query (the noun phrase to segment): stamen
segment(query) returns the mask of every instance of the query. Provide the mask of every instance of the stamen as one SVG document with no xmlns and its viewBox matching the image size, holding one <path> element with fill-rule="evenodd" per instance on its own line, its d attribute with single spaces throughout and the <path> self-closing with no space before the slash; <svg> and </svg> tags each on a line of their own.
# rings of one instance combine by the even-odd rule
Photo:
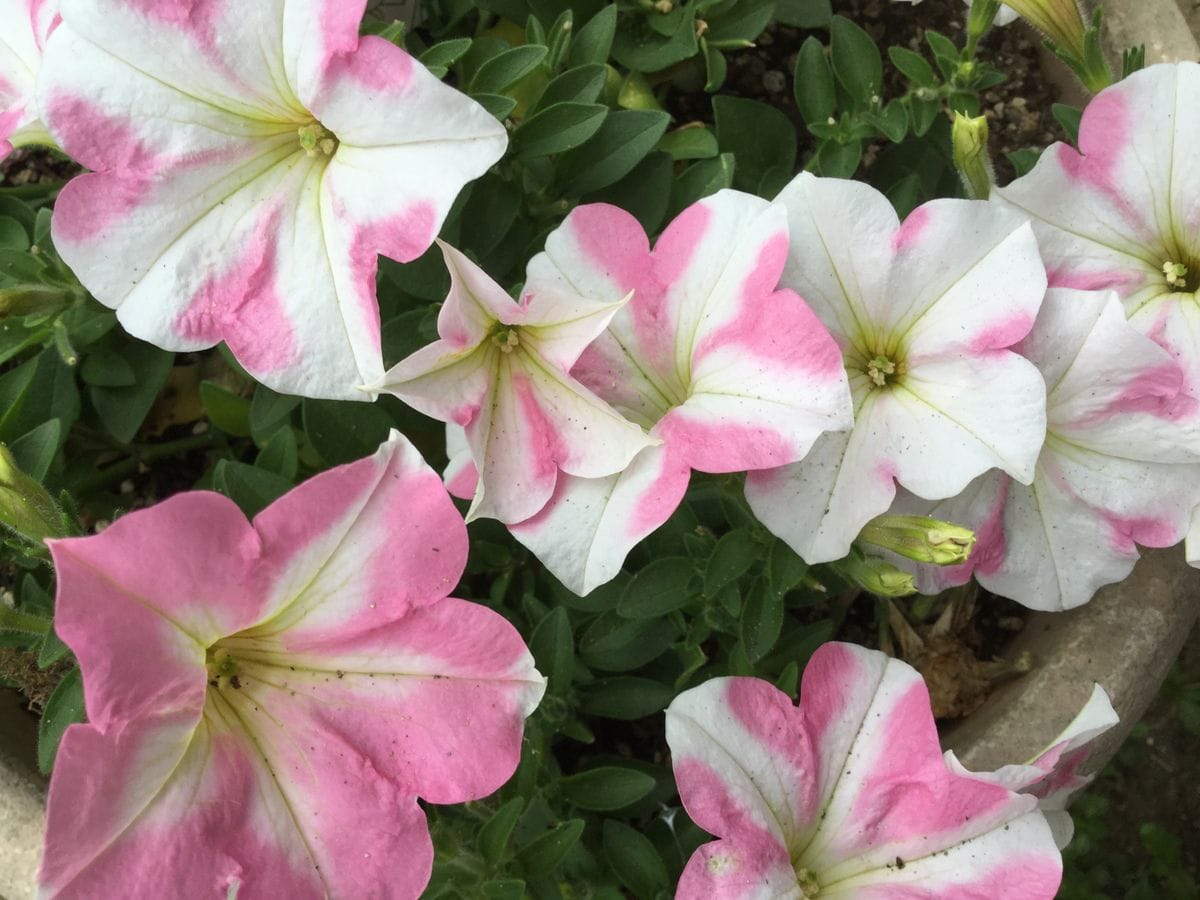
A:
<svg viewBox="0 0 1200 900">
<path fill-rule="evenodd" d="M 1185 264 L 1171 261 L 1165 261 L 1162 268 L 1166 282 L 1172 288 L 1178 290 L 1185 290 L 1187 286 L 1187 277 L 1189 270 Z"/>
<path fill-rule="evenodd" d="M 879 387 L 885 386 L 888 382 L 888 376 L 895 374 L 897 370 L 896 364 L 886 357 L 879 355 L 869 361 L 867 366 L 866 373 L 872 382 Z"/>
<path fill-rule="evenodd" d="M 515 348 L 519 346 L 519 338 L 516 328 L 507 328 L 497 332 L 492 336 L 492 340 L 500 349 L 503 353 L 511 353 Z"/>
<path fill-rule="evenodd" d="M 299 140 L 301 146 L 309 157 L 323 156 L 330 157 L 336 152 L 339 143 L 336 137 L 318 122 L 314 121 L 298 129 Z"/>
</svg>

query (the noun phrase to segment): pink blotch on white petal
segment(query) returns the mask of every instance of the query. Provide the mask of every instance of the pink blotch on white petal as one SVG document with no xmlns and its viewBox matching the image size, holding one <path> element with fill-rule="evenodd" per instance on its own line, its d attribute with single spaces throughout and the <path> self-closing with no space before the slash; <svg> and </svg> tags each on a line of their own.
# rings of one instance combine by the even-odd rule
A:
<svg viewBox="0 0 1200 900">
<path fill-rule="evenodd" d="M 407 441 L 395 434 L 374 457 L 325 472 L 290 492 L 249 523 L 229 500 L 214 494 L 192 492 L 122 518 L 99 535 L 56 542 L 58 631 L 80 660 L 90 721 L 67 730 L 51 782 L 42 888 L 45 897 L 157 896 L 165 883 L 219 896 L 234 888 L 257 896 L 282 891 L 289 896 L 419 896 L 429 876 L 433 850 L 417 798 L 448 803 L 477 799 L 494 791 L 511 775 L 519 759 L 523 725 L 546 687 L 516 629 L 486 607 L 447 597 L 466 564 L 466 529 L 436 476 Z"/>
<path fill-rule="evenodd" d="M 376 37 L 357 35 L 366 0 L 280 0 L 238 6 L 222 0 L 104 3 L 99 0 L 73 0 L 49 43 L 38 92 L 51 131 L 69 155 L 94 172 L 70 182 L 59 198 L 54 221 L 55 246 L 92 294 L 116 312 L 127 331 L 168 350 L 194 350 L 224 341 L 252 375 L 281 392 L 332 399 L 367 400 L 383 373 L 375 279 L 378 254 L 409 262 L 429 247 L 459 190 L 503 155 L 505 131 L 483 108 L 433 77 L 398 46 Z M 128 249 L 115 256 L 108 250 L 115 241 Z"/>
<path fill-rule="evenodd" d="M 667 734 L 683 804 L 695 822 L 721 839 L 700 849 L 689 862 L 677 896 L 685 900 L 711 897 L 803 897 L 806 884 L 824 896 L 1008 898 L 1026 900 L 1054 897 L 1061 875 L 1061 862 L 1044 816 L 1032 810 L 1036 802 L 997 784 L 952 771 L 943 760 L 925 686 L 908 665 L 848 644 L 826 644 L 813 655 L 802 681 L 799 707 L 768 683 L 748 678 L 717 679 L 679 695 L 667 711 Z"/>
</svg>

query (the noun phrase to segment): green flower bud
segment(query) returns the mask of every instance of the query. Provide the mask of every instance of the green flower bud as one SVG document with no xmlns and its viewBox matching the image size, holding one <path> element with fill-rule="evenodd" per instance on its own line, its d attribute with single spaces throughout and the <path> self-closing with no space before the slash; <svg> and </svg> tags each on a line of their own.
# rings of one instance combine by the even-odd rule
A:
<svg viewBox="0 0 1200 900">
<path fill-rule="evenodd" d="M 960 564 L 968 559 L 977 538 L 971 530 L 955 524 L 925 517 L 884 515 L 876 518 L 865 526 L 859 536 L 859 541 L 892 551 L 915 561 L 943 566 Z"/>
<path fill-rule="evenodd" d="M 0 318 L 34 315 L 53 315 L 63 311 L 76 299 L 70 291 L 34 284 L 29 284 L 0 289 Z"/>
<path fill-rule="evenodd" d="M 47 538 L 62 537 L 66 535 L 63 513 L 48 492 L 36 481 L 20 470 L 7 446 L 0 442 L 0 525 L 6 526 L 18 535 L 33 544 L 40 544 Z"/>
<path fill-rule="evenodd" d="M 870 593 L 884 597 L 898 597 L 910 595 L 917 592 L 913 576 L 879 557 L 867 556 L 854 547 L 850 555 L 834 564 L 846 577 Z"/>
<path fill-rule="evenodd" d="M 1027 22 L 1040 31 L 1063 51 L 1082 61 L 1085 56 L 1085 34 L 1087 27 L 1076 0 L 1005 0 L 1008 6 Z"/>
<path fill-rule="evenodd" d="M 954 162 L 970 199 L 987 200 L 993 184 L 993 172 L 987 149 L 989 130 L 986 118 L 982 116 L 972 118 L 956 112 L 952 128 L 952 145 Z"/>
</svg>

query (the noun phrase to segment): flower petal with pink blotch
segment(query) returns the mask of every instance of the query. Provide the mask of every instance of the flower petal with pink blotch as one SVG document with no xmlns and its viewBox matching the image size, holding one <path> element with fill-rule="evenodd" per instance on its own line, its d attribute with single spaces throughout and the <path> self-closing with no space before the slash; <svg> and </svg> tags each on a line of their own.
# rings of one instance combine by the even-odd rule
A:
<svg viewBox="0 0 1200 900">
<path fill-rule="evenodd" d="M 678 696 L 667 712 L 667 735 L 682 801 L 695 822 L 722 840 L 701 849 L 689 864 L 678 896 L 687 900 L 709 896 L 756 897 L 747 874 L 777 884 L 781 892 L 808 887 L 805 895 L 864 897 L 1052 898 L 1057 889 L 1062 866 L 1049 829 L 1034 800 L 985 781 L 952 772 L 943 760 L 925 686 L 912 667 L 876 652 L 836 642 L 819 648 L 804 672 L 798 707 L 769 683 L 749 678 L 717 678 Z M 731 874 L 727 892 L 717 894 L 724 873 Z"/>
<path fill-rule="evenodd" d="M 460 499 L 472 500 L 478 486 L 478 472 L 473 461 L 465 430 L 457 424 L 446 424 L 446 450 L 448 462 L 443 472 L 443 480 L 450 494 Z"/>
<path fill-rule="evenodd" d="M 1094 776 L 1082 776 L 1080 771 L 1090 752 L 1089 743 L 1117 724 L 1119 719 L 1105 690 L 1095 683 L 1088 700 L 1078 714 L 1044 750 L 1027 763 L 1004 766 L 992 772 L 970 773 L 957 759 L 951 750 L 946 753 L 947 764 L 956 772 L 1000 784 L 1011 790 L 1030 794 L 1038 798 L 1038 807 L 1045 814 L 1060 849 L 1066 848 L 1073 834 L 1073 822 L 1066 808 L 1070 796 L 1091 782 Z"/>
<path fill-rule="evenodd" d="M 37 97 L 48 127 L 70 156 L 94 171 L 69 183 L 56 204 L 54 243 L 84 284 L 135 335 L 168 349 L 193 350 L 225 341 L 251 375 L 280 390 L 308 396 L 368 400 L 361 386 L 376 384 L 382 373 L 379 314 L 374 291 L 377 253 L 408 262 L 428 248 L 459 189 L 502 155 L 506 141 L 503 127 L 475 103 L 440 82 L 399 48 L 377 37 L 357 38 L 357 24 L 366 0 L 267 0 L 247 6 L 223 0 L 176 2 L 65 0 L 62 25 L 49 40 Z"/>
<path fill-rule="evenodd" d="M 46 848 L 40 882 L 46 897 L 160 897 L 164 884 L 200 895 L 419 897 L 432 869 L 432 845 L 417 797 L 439 804 L 477 799 L 496 790 L 517 767 L 524 721 L 539 701 L 545 685 L 515 628 L 487 608 L 447 596 L 466 564 L 466 529 L 435 474 L 404 439 L 395 434 L 374 457 L 322 473 L 284 496 L 249 524 L 231 502 L 211 493 L 190 493 L 124 517 L 97 536 L 57 541 L 51 549 L 60 568 L 57 629 L 81 661 L 89 723 L 67 729 L 50 787 Z"/>
<path fill-rule="evenodd" d="M 1030 331 L 1045 291 L 1045 276 L 1031 228 L 1019 217 L 983 203 L 947 199 L 926 203 L 899 224 L 889 202 L 869 186 L 802 173 L 779 195 L 789 214 L 791 250 L 782 282 L 802 294 L 839 341 L 856 411 L 853 432 L 843 439 L 825 438 L 803 461 L 773 472 L 753 473 L 747 480 L 747 496 L 758 518 L 811 564 L 844 557 L 863 524 L 887 510 L 899 485 L 931 501 L 952 496 L 987 469 L 997 467 L 1028 484 L 1045 434 L 1045 387 L 1035 367 L 1011 350 Z"/>
<path fill-rule="evenodd" d="M 964 496 L 920 512 L 957 521 L 982 534 L 976 557 L 965 565 L 984 587 L 1036 609 L 1062 610 L 1086 603 L 1100 587 L 1126 578 L 1138 558 L 1137 545 L 1168 547 L 1185 537 L 1193 507 L 1200 501 L 1200 465 L 1194 463 L 1197 403 L 1183 388 L 1185 376 L 1172 356 L 1126 321 L 1116 294 L 1050 289 L 1033 331 L 1019 348 L 1041 370 L 1048 387 L 1048 435 L 1031 486 L 1006 481 L 1003 498 L 979 504 Z M 946 579 L 919 565 L 921 589 L 937 589 Z"/>
<path fill-rule="evenodd" d="M 1185 392 L 1195 402 L 1200 402 L 1200 321 L 1195 292 L 1200 270 L 1200 161 L 1192 150 L 1200 134 L 1200 63 L 1190 61 L 1150 66 L 1100 92 L 1085 108 L 1079 132 L 1079 151 L 1058 143 L 1044 153 L 1033 170 L 993 196 L 1031 218 L 1046 262 L 1051 285 L 1086 290 L 1115 290 L 1123 301 L 1129 320 L 1180 360 L 1186 376 Z M 1172 283 L 1164 267 L 1184 265 L 1186 275 Z"/>
<path fill-rule="evenodd" d="M 641 449 L 657 443 L 567 372 L 628 298 L 617 297 L 603 304 L 570 293 L 559 284 L 528 285 L 519 303 L 512 299 L 475 264 L 448 244 L 441 245 L 451 276 L 451 289 L 437 320 L 440 339 L 400 361 L 385 375 L 380 387 L 428 415 L 463 427 L 480 480 L 468 518 L 489 516 L 510 524 L 528 519 L 544 507 L 561 477 L 603 478 L 623 470 Z"/>
<path fill-rule="evenodd" d="M 821 433 L 850 426 L 850 402 L 837 346 L 806 304 L 789 291 L 776 289 L 787 257 L 787 222 L 783 208 L 742 192 L 724 190 L 685 209 L 665 230 L 651 251 L 643 230 L 629 213 L 601 204 L 580 206 L 547 238 L 546 251 L 530 261 L 526 283 L 568 286 L 599 302 L 632 291 L 632 300 L 615 317 L 605 333 L 585 352 L 572 371 L 598 395 L 675 446 L 674 452 L 696 470 L 730 472 L 777 466 L 803 457 Z"/>
<path fill-rule="evenodd" d="M 690 478 L 690 466 L 672 455 L 672 445 L 666 444 L 643 449 L 621 473 L 604 478 L 587 479 L 561 475 L 551 499 L 541 511 L 529 519 L 509 526 L 511 533 L 527 548 L 569 589 L 582 597 L 617 576 L 630 549 L 669 519 L 684 497 Z"/>
<path fill-rule="evenodd" d="M 38 117 L 35 93 L 36 78 L 41 67 L 43 47 L 51 32 L 59 24 L 58 0 L 0 0 L 0 159 L 15 147 L 31 143 L 52 143 Z"/>
<path fill-rule="evenodd" d="M 736 191 L 723 191 L 686 209 L 666 229 L 652 250 L 642 228 L 630 214 L 604 204 L 581 205 L 547 238 L 546 251 L 529 262 L 526 287 L 577 291 L 600 303 L 632 292 L 632 299 L 579 358 L 571 373 L 633 422 L 638 422 L 664 442 L 665 450 L 644 450 L 623 474 L 592 483 L 577 478 L 560 483 L 549 505 L 537 516 L 513 528 L 514 534 L 574 590 L 586 592 L 615 576 L 633 544 L 666 521 L 683 496 L 691 469 L 720 473 L 775 467 L 802 458 L 824 432 L 850 427 L 850 397 L 836 344 L 800 297 L 776 287 L 787 255 L 787 227 L 782 207 Z"/>
</svg>

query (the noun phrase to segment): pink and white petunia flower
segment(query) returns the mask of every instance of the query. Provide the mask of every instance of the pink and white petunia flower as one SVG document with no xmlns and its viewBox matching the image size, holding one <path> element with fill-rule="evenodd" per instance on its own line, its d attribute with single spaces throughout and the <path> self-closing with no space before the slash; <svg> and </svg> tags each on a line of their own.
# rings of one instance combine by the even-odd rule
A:
<svg viewBox="0 0 1200 900">
<path fill-rule="evenodd" d="M 901 224 L 887 198 L 866 184 L 801 174 L 777 198 L 789 212 L 791 250 L 781 283 L 803 296 L 839 343 L 854 400 L 855 422 L 851 432 L 823 435 L 803 461 L 775 470 L 748 474 L 746 496 L 760 520 L 810 564 L 843 558 L 862 526 L 892 505 L 897 483 L 925 499 L 955 496 L 975 477 L 994 466 L 1028 484 L 1045 434 L 1045 387 L 1035 367 L 1010 349 L 1030 331 L 1045 291 L 1045 274 L 1031 228 L 1021 217 L 980 201 L 936 200 L 919 207 Z"/>
<path fill-rule="evenodd" d="M 715 678 L 678 696 L 667 710 L 667 738 L 683 805 L 696 824 L 720 839 L 700 847 L 686 864 L 676 895 L 679 900 L 802 900 L 809 897 L 884 898 L 950 897 L 1025 900 L 1054 897 L 1061 877 L 1061 859 L 1036 797 L 1014 793 L 1001 785 L 951 771 L 942 755 L 924 681 L 909 665 L 851 644 L 829 643 L 815 652 L 803 675 L 798 708 L 785 693 L 756 677 Z"/>
<path fill-rule="evenodd" d="M 919 589 L 932 594 L 974 576 L 987 589 L 1038 610 L 1063 610 L 1086 603 L 1100 587 L 1125 579 L 1139 557 L 1137 546 L 1169 547 L 1186 537 L 1193 509 L 1200 501 L 1200 466 L 1194 462 L 1193 437 L 1200 407 L 1182 388 L 1185 376 L 1174 358 L 1127 322 L 1115 293 L 1050 289 L 1031 335 L 1017 348 L 1041 370 L 1048 388 L 1048 432 L 1032 484 L 1022 486 L 1000 472 L 983 475 L 959 496 L 931 506 L 912 497 L 901 498 L 895 509 L 956 521 L 976 531 L 977 543 L 972 557 L 960 566 L 945 568 L 898 563 L 917 570 Z"/>
<path fill-rule="evenodd" d="M 1028 763 L 1004 766 L 994 772 L 972 773 L 965 769 L 951 750 L 946 752 L 946 761 L 952 770 L 961 774 L 990 781 L 1017 792 L 1034 796 L 1054 835 L 1056 844 L 1060 850 L 1067 846 L 1073 836 L 1074 824 L 1066 808 L 1071 796 L 1091 782 L 1095 776 L 1080 773 L 1090 754 L 1092 741 L 1118 723 L 1119 719 L 1105 690 L 1098 684 L 1094 684 L 1092 692 L 1083 708 L 1049 746 Z"/>
<path fill-rule="evenodd" d="M 1079 131 L 1079 151 L 1059 142 L 1046 150 L 1032 171 L 992 196 L 1031 219 L 1047 265 L 1050 285 L 1085 290 L 1115 290 L 1121 298 L 1129 321 L 1184 363 L 1187 393 L 1200 400 L 1200 212 L 1200 155 L 1194 151 L 1200 136 L 1200 63 L 1184 62 L 1151 66 L 1133 74 L 1095 96 L 1084 111 Z"/>
<path fill-rule="evenodd" d="M 581 354 L 629 298 L 618 295 L 601 304 L 555 285 L 528 285 L 517 302 L 461 252 L 442 242 L 441 246 L 451 278 L 451 288 L 438 316 L 438 340 L 405 358 L 387 372 L 379 387 L 431 417 L 463 427 L 479 479 L 468 518 L 493 517 L 509 524 L 530 518 L 545 506 L 564 474 L 592 478 L 618 473 L 645 447 L 656 442 L 568 373 Z"/>
<path fill-rule="evenodd" d="M 225 341 L 250 374 L 279 391 L 314 397 L 370 399 L 360 386 L 378 383 L 383 371 L 375 277 L 379 252 L 404 263 L 428 249 L 459 190 L 502 156 L 507 142 L 504 128 L 479 105 L 442 83 L 395 44 L 357 33 L 366 0 L 120 0 L 63 0 L 63 24 L 48 43 L 38 91 L 40 109 L 52 134 L 73 159 L 94 171 L 71 182 L 57 200 L 53 226 L 55 245 L 86 287 L 136 336 L 171 350 L 196 350 Z"/>
<path fill-rule="evenodd" d="M 60 746 L 50 790 L 41 890 L 45 897 L 419 897 L 429 877 L 434 852 L 418 800 L 450 804 L 482 797 L 502 786 L 518 764 L 524 719 L 538 703 L 545 685 L 518 633 L 504 618 L 482 606 L 447 596 L 463 572 L 468 544 L 465 527 L 439 480 L 407 441 L 396 434 L 373 457 L 326 472 L 299 486 L 248 522 L 232 502 L 216 493 L 190 492 L 121 518 L 99 535 L 51 543 L 59 581 L 56 629 L 81 662 L 89 724 L 70 726 Z"/>
<path fill-rule="evenodd" d="M 689 207 L 662 233 L 653 250 L 637 219 L 612 205 L 595 204 L 578 207 L 546 241 L 546 251 L 531 260 L 526 283 L 576 291 L 600 303 L 632 292 L 632 298 L 572 368 L 572 375 L 662 443 L 643 449 L 627 468 L 606 478 L 563 477 L 549 504 L 535 517 L 510 528 L 566 586 L 583 595 L 617 575 L 630 548 L 668 519 L 683 498 L 692 471 L 724 473 L 774 467 L 801 459 L 822 432 L 851 427 L 850 394 L 837 345 L 802 299 L 777 285 L 789 250 L 786 210 L 752 195 L 726 190 Z"/>
<path fill-rule="evenodd" d="M 50 34 L 59 23 L 58 0 L 0 0 L 0 158 L 4 158 L 16 146 L 38 143 L 54 143 L 38 118 L 35 96 L 36 79 L 41 66 L 43 49 Z"/>
</svg>

